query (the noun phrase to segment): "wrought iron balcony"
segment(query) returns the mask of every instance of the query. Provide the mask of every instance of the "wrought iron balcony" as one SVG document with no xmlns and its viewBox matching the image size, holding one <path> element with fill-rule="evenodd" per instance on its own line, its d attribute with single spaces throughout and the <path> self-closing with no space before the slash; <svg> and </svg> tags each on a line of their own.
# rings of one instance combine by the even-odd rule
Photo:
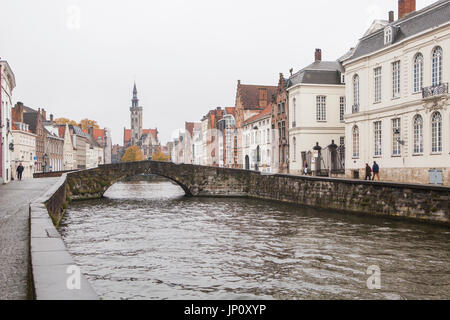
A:
<svg viewBox="0 0 450 320">
<path fill-rule="evenodd" d="M 427 87 L 422 89 L 422 93 L 423 99 L 440 96 L 440 95 L 447 94 L 448 92 L 448 83 L 443 83 L 438 85 Z"/>
<path fill-rule="evenodd" d="M 352 113 L 358 113 L 359 111 L 359 104 L 354 104 L 352 107 Z"/>
</svg>

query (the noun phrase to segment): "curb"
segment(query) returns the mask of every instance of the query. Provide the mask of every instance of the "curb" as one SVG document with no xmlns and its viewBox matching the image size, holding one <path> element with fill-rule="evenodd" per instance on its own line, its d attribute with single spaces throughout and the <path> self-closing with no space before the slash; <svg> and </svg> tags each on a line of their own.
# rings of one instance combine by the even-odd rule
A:
<svg viewBox="0 0 450 320">
<path fill-rule="evenodd" d="M 59 233 L 53 223 L 45 204 L 66 181 L 66 174 L 63 174 L 58 182 L 48 190 L 45 194 L 33 201 L 30 205 L 30 245 L 31 281 L 34 300 L 99 300 L 98 296 L 88 281 L 82 273 L 73 270 L 80 270 L 76 265 L 72 257 L 68 251 Z M 77 282 L 80 284 L 79 288 L 69 289 L 69 285 Z M 71 282 L 75 275 L 79 281 Z"/>
</svg>

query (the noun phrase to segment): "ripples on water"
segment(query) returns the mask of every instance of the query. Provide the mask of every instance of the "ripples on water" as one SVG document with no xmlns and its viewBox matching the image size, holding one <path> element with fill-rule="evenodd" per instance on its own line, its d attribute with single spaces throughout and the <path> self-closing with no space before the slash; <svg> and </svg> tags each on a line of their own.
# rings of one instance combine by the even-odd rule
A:
<svg viewBox="0 0 450 320">
<path fill-rule="evenodd" d="M 450 229 L 371 217 L 365 217 L 318 211 L 275 202 L 233 198 L 186 198 L 181 188 L 169 182 L 133 182 L 115 184 L 107 192 L 104 199 L 72 203 L 60 227 L 60 231 L 68 248 L 99 295 L 106 299 L 450 299 Z M 366 284 L 367 278 L 366 271 L 369 265 L 378 265 L 381 270 L 381 290 L 369 290 Z"/>
</svg>

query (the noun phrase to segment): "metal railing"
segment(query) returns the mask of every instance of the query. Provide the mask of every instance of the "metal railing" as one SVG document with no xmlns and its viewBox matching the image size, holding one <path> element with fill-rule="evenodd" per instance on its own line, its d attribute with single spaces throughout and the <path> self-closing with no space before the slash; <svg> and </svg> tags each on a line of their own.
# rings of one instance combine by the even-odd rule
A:
<svg viewBox="0 0 450 320">
<path fill-rule="evenodd" d="M 442 83 L 437 85 L 428 87 L 422 89 L 422 96 L 424 99 L 427 98 L 443 95 L 448 93 L 448 83 Z"/>
</svg>

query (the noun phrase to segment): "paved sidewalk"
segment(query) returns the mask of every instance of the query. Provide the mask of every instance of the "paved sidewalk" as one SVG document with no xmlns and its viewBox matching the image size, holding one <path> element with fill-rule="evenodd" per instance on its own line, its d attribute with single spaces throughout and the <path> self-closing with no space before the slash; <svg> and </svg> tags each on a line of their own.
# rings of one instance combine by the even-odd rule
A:
<svg viewBox="0 0 450 320">
<path fill-rule="evenodd" d="M 33 200 L 41 195 L 51 186 L 57 182 L 59 178 L 43 178 L 39 179 L 32 179 L 20 181 L 14 181 L 5 185 L 0 185 L 0 300 L 11 299 L 27 299 L 27 293 L 28 267 L 29 245 L 28 241 L 29 229 L 28 221 L 29 211 L 29 203 Z"/>
</svg>

